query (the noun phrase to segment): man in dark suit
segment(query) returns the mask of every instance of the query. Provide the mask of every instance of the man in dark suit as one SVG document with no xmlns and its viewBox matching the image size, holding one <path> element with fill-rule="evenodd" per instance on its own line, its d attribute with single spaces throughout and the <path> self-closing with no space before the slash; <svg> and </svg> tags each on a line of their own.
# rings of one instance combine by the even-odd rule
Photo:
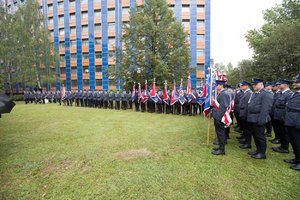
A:
<svg viewBox="0 0 300 200">
<path fill-rule="evenodd" d="M 272 125 L 274 133 L 275 133 L 275 138 L 270 140 L 271 143 L 276 144 L 280 144 L 279 136 L 278 131 L 278 126 L 276 122 L 276 120 L 274 120 L 274 111 L 275 107 L 274 104 L 279 96 L 280 96 L 280 91 L 279 87 L 280 83 L 279 82 L 275 82 L 273 85 L 272 89 L 274 94 L 273 97 L 273 102 L 270 114 L 271 120 Z"/>
<path fill-rule="evenodd" d="M 280 94 L 276 101 L 275 103 L 274 101 L 274 119 L 278 129 L 278 134 L 281 145 L 278 147 L 273 147 L 272 150 L 279 153 L 289 153 L 289 138 L 284 124 L 284 120 L 286 111 L 286 104 L 291 96 L 292 92 L 289 88 L 289 84 L 291 84 L 291 81 L 285 80 L 280 80 L 279 83 Z"/>
<path fill-rule="evenodd" d="M 298 75 L 295 81 L 294 86 L 296 90 L 288 100 L 286 106 L 286 112 L 284 120 L 287 131 L 287 133 L 290 139 L 291 146 L 292 146 L 295 157 L 294 159 L 289 159 L 283 160 L 288 163 L 293 164 L 290 168 L 294 170 L 300 171 L 300 75 Z"/>
<path fill-rule="evenodd" d="M 216 91 L 218 95 L 216 99 L 212 99 L 213 105 L 215 105 L 212 110 L 212 116 L 214 119 L 214 123 L 215 129 L 219 143 L 219 147 L 214 149 L 211 154 L 218 155 L 224 155 L 225 153 L 226 136 L 225 129 L 225 125 L 221 120 L 230 105 L 230 101 L 231 99 L 230 94 L 224 89 L 226 81 L 217 80 L 216 83 Z"/>
<path fill-rule="evenodd" d="M 247 123 L 247 108 L 249 99 L 253 92 L 252 92 L 250 88 L 252 84 L 246 81 L 242 81 L 240 84 L 241 91 L 240 92 L 239 107 L 239 111 L 240 125 L 242 128 L 242 136 L 244 140 L 242 144 L 239 147 L 243 149 L 246 149 L 251 148 L 251 137 L 252 139 L 251 131 Z"/>
<path fill-rule="evenodd" d="M 273 98 L 272 94 L 264 89 L 264 84 L 262 79 L 252 79 L 252 84 L 254 92 L 250 97 L 248 102 L 247 117 L 247 122 L 252 135 L 254 139 L 257 150 L 252 152 L 247 153 L 253 158 L 258 159 L 266 159 L 266 138 L 264 132 L 266 123 L 270 121 L 270 117 L 269 114 L 271 109 Z"/>
</svg>

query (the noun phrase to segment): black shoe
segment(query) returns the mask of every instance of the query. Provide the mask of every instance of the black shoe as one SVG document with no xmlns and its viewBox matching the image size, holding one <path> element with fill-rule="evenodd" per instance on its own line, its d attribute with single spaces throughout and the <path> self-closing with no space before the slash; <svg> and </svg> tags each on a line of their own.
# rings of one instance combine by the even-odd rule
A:
<svg viewBox="0 0 300 200">
<path fill-rule="evenodd" d="M 248 152 L 248 154 L 252 156 L 253 155 L 255 155 L 259 153 L 256 151 L 251 151 L 253 152 Z"/>
<path fill-rule="evenodd" d="M 271 133 L 267 132 L 265 133 L 266 137 L 272 137 Z"/>
<path fill-rule="evenodd" d="M 238 140 L 239 144 L 247 144 L 246 140 L 239 140 L 239 142 Z"/>
<path fill-rule="evenodd" d="M 212 154 L 215 155 L 225 155 L 225 151 L 221 149 L 216 150 L 212 151 Z"/>
<path fill-rule="evenodd" d="M 289 151 L 288 150 L 281 147 L 272 147 L 272 150 L 279 153 L 289 153 Z"/>
<path fill-rule="evenodd" d="M 213 147 L 213 151 L 219 150 L 219 147 L 215 147 L 214 149 Z"/>
<path fill-rule="evenodd" d="M 251 158 L 258 159 L 266 159 L 266 155 L 261 153 L 257 153 L 257 154 L 251 156 Z"/>
<path fill-rule="evenodd" d="M 297 164 L 296 160 L 294 159 L 284 159 L 283 161 L 290 164 Z"/>
<path fill-rule="evenodd" d="M 300 171 L 300 163 L 299 163 L 295 165 L 292 165 L 290 168 L 297 171 Z"/>
<path fill-rule="evenodd" d="M 239 139 L 244 139 L 244 138 L 241 134 L 241 136 L 236 137 L 236 139 L 241 140 Z"/>
<path fill-rule="evenodd" d="M 241 149 L 251 149 L 252 148 L 251 145 L 247 144 L 243 144 L 239 146 Z"/>
<path fill-rule="evenodd" d="M 280 140 L 278 139 L 274 139 L 269 141 L 273 144 L 280 144 Z"/>
</svg>

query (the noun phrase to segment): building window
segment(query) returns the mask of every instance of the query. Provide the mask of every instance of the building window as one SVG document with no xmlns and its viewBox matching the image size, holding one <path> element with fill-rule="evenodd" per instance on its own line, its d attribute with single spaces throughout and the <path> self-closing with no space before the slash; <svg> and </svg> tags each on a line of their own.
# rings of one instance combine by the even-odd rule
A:
<svg viewBox="0 0 300 200">
<path fill-rule="evenodd" d="M 81 4 L 88 4 L 88 0 L 81 0 Z"/>
<path fill-rule="evenodd" d="M 74 40 L 70 41 L 70 47 L 76 47 L 76 42 L 77 41 Z"/>
<path fill-rule="evenodd" d="M 204 41 L 204 35 L 202 33 L 201 35 L 197 35 L 197 41 Z"/>
<path fill-rule="evenodd" d="M 197 64 L 197 71 L 204 71 L 204 65 L 202 64 Z"/>
<path fill-rule="evenodd" d="M 116 82 L 115 79 L 109 79 L 109 85 L 111 86 L 115 86 Z"/>
<path fill-rule="evenodd" d="M 184 27 L 185 28 L 189 28 L 190 26 L 190 21 L 188 20 L 183 20 L 182 23 Z"/>
<path fill-rule="evenodd" d="M 82 32 L 88 32 L 88 25 L 84 25 L 83 27 L 82 25 Z"/>
<path fill-rule="evenodd" d="M 50 31 L 50 36 L 53 37 L 54 37 L 54 31 Z"/>
<path fill-rule="evenodd" d="M 71 13 L 70 16 L 70 20 L 76 20 L 76 16 L 75 13 Z"/>
<path fill-rule="evenodd" d="M 198 5 L 197 8 L 197 13 L 201 13 L 205 12 L 205 9 L 203 5 Z"/>
<path fill-rule="evenodd" d="M 102 71 L 102 66 L 95 66 L 96 73 L 101 73 Z"/>
<path fill-rule="evenodd" d="M 95 53 L 96 60 L 97 59 L 101 59 L 102 57 L 101 53 Z"/>
<path fill-rule="evenodd" d="M 101 17 L 101 10 L 95 10 L 94 12 L 94 16 L 97 17 Z"/>
<path fill-rule="evenodd" d="M 77 67 L 71 67 L 71 74 L 77 74 Z"/>
<path fill-rule="evenodd" d="M 53 24 L 53 17 L 50 17 L 48 20 L 48 24 Z"/>
<path fill-rule="evenodd" d="M 75 54 L 71 54 L 71 61 L 76 61 L 77 59 L 77 55 Z"/>
<path fill-rule="evenodd" d="M 77 80 L 72 80 L 71 83 L 72 86 L 77 86 Z"/>
<path fill-rule="evenodd" d="M 83 39 L 82 42 L 82 46 L 88 46 L 89 45 L 88 40 L 89 39 Z"/>
<path fill-rule="evenodd" d="M 102 86 L 102 80 L 100 79 L 96 79 L 96 86 Z"/>
<path fill-rule="evenodd" d="M 101 45 L 101 38 L 96 38 L 95 41 L 96 46 L 97 45 Z"/>
<path fill-rule="evenodd" d="M 108 17 L 114 17 L 115 15 L 115 9 L 109 9 L 108 12 Z"/>
<path fill-rule="evenodd" d="M 54 5 L 50 4 L 48 6 L 48 11 L 53 11 L 53 6 Z"/>
<path fill-rule="evenodd" d="M 83 68 L 83 73 L 89 73 L 89 67 L 85 66 Z"/>
<path fill-rule="evenodd" d="M 59 48 L 65 48 L 65 43 L 64 42 L 60 42 L 59 44 Z"/>
<path fill-rule="evenodd" d="M 128 16 L 130 12 L 130 8 L 128 7 L 124 7 L 126 8 L 122 8 L 122 15 L 124 15 L 128 14 Z"/>
<path fill-rule="evenodd" d="M 64 17 L 65 16 L 61 15 L 59 17 L 59 22 L 64 22 Z"/>
<path fill-rule="evenodd" d="M 88 12 L 82 12 L 81 16 L 83 20 L 84 19 L 87 19 L 88 17 Z"/>
<path fill-rule="evenodd" d="M 108 52 L 109 58 L 113 58 L 115 56 L 115 52 L 114 51 L 110 51 Z"/>
<path fill-rule="evenodd" d="M 69 7 L 75 7 L 75 1 L 74 0 L 70 0 L 69 3 Z"/>
<path fill-rule="evenodd" d="M 61 55 L 60 56 L 60 62 L 64 62 L 65 60 L 65 56 Z"/>
<path fill-rule="evenodd" d="M 110 31 L 114 31 L 115 29 L 115 23 L 108 23 L 108 30 Z"/>
<path fill-rule="evenodd" d="M 115 38 L 109 38 L 108 41 L 108 45 L 115 45 Z"/>
<path fill-rule="evenodd" d="M 83 79 L 83 85 L 85 86 L 89 86 L 89 79 Z"/>
<path fill-rule="evenodd" d="M 83 55 L 83 59 L 89 59 L 89 55 L 90 54 L 86 53 L 81 54 Z"/>
<path fill-rule="evenodd" d="M 188 12 L 189 13 L 190 12 L 190 8 L 189 5 L 183 5 L 182 8 L 182 12 Z"/>
<path fill-rule="evenodd" d="M 197 27 L 199 27 L 203 28 L 205 25 L 205 24 L 204 20 L 197 20 Z"/>
<path fill-rule="evenodd" d="M 197 57 L 205 56 L 204 55 L 204 49 L 197 49 Z"/>
<path fill-rule="evenodd" d="M 64 35 L 65 33 L 63 28 L 61 29 L 59 29 L 59 35 Z"/>
<path fill-rule="evenodd" d="M 101 24 L 95 24 L 94 26 L 94 30 L 97 31 L 101 31 Z"/>
<path fill-rule="evenodd" d="M 64 68 L 60 68 L 60 74 L 66 74 L 66 69 Z"/>
<path fill-rule="evenodd" d="M 58 7 L 59 9 L 63 9 L 64 7 L 64 2 L 58 2 Z"/>
<path fill-rule="evenodd" d="M 71 28 L 70 29 L 70 34 L 75 34 L 76 33 L 76 29 L 77 28 L 73 27 Z"/>
</svg>

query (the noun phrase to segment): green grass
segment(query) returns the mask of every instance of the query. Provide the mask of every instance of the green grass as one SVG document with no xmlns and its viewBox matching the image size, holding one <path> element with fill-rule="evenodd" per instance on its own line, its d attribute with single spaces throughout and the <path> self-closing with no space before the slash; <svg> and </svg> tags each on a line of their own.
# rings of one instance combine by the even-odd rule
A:
<svg viewBox="0 0 300 200">
<path fill-rule="evenodd" d="M 0 120 L 0 199 L 152 199 L 284 199 L 299 199 L 300 173 L 289 169 L 289 165 L 281 161 L 286 158 L 292 158 L 293 154 L 283 155 L 271 152 L 268 144 L 267 160 L 252 160 L 247 154 L 247 150 L 239 149 L 236 139 L 229 140 L 225 156 L 213 156 L 210 152 L 213 145 L 206 145 L 207 121 L 201 117 L 195 117 L 141 113 L 129 111 L 101 110 L 97 109 L 68 107 L 55 105 L 24 105 L 20 103 L 16 106 L 11 114 L 2 116 Z M 239 134 L 231 132 L 231 138 L 235 138 Z"/>
</svg>

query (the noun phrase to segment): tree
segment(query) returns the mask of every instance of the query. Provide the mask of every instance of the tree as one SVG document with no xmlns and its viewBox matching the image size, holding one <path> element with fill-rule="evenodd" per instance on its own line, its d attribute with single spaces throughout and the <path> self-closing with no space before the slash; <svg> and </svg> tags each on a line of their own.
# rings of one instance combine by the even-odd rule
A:
<svg viewBox="0 0 300 200">
<path fill-rule="evenodd" d="M 0 24 L 0 59 L 3 61 L 0 69 L 3 73 L 5 77 L 3 79 L 6 84 L 6 88 L 12 96 L 13 92 L 13 86 L 17 83 L 21 82 L 28 85 L 38 86 L 39 87 L 47 83 L 53 83 L 55 80 L 54 74 L 51 69 L 51 66 L 53 66 L 58 54 L 55 52 L 53 42 L 49 41 L 50 36 L 49 32 L 43 23 L 45 19 L 40 11 L 40 6 L 36 0 L 28 0 L 25 4 L 20 6 L 18 10 L 12 14 L 7 12 L 0 6 L 0 17 L 1 15 Z M 2 81 L 0 84 L 4 84 Z"/>
<path fill-rule="evenodd" d="M 256 71 L 255 72 L 256 68 L 253 60 L 247 60 L 245 59 L 238 63 L 238 66 L 235 68 L 228 68 L 227 75 L 229 83 L 233 85 L 237 85 L 239 83 L 243 80 L 245 80 L 250 81 L 253 77 L 257 76 L 255 75 Z"/>
<path fill-rule="evenodd" d="M 253 56 L 255 68 L 253 68 L 253 75 L 269 80 L 276 80 L 282 78 L 292 79 L 299 73 L 300 69 L 300 4 L 298 0 L 284 0 L 282 4 L 267 10 L 264 13 L 265 24 L 259 29 L 250 30 L 246 36 L 247 41 L 254 52 L 254 56 Z"/>
<path fill-rule="evenodd" d="M 156 78 L 157 85 L 163 86 L 164 79 L 171 83 L 175 80 L 178 84 L 181 78 L 187 78 L 189 73 L 190 59 L 190 51 L 187 42 L 187 34 L 183 29 L 181 23 L 176 21 L 173 13 L 167 4 L 165 0 L 148 0 L 145 4 L 130 11 L 130 19 L 129 24 L 124 24 L 124 33 L 122 37 L 123 49 L 117 49 L 117 55 L 122 55 L 116 58 L 120 65 L 116 72 L 112 68 L 109 72 L 111 76 L 115 76 L 117 78 L 122 78 L 127 85 L 133 81 L 139 81 L 141 82 L 145 80 L 152 81 Z"/>
</svg>

